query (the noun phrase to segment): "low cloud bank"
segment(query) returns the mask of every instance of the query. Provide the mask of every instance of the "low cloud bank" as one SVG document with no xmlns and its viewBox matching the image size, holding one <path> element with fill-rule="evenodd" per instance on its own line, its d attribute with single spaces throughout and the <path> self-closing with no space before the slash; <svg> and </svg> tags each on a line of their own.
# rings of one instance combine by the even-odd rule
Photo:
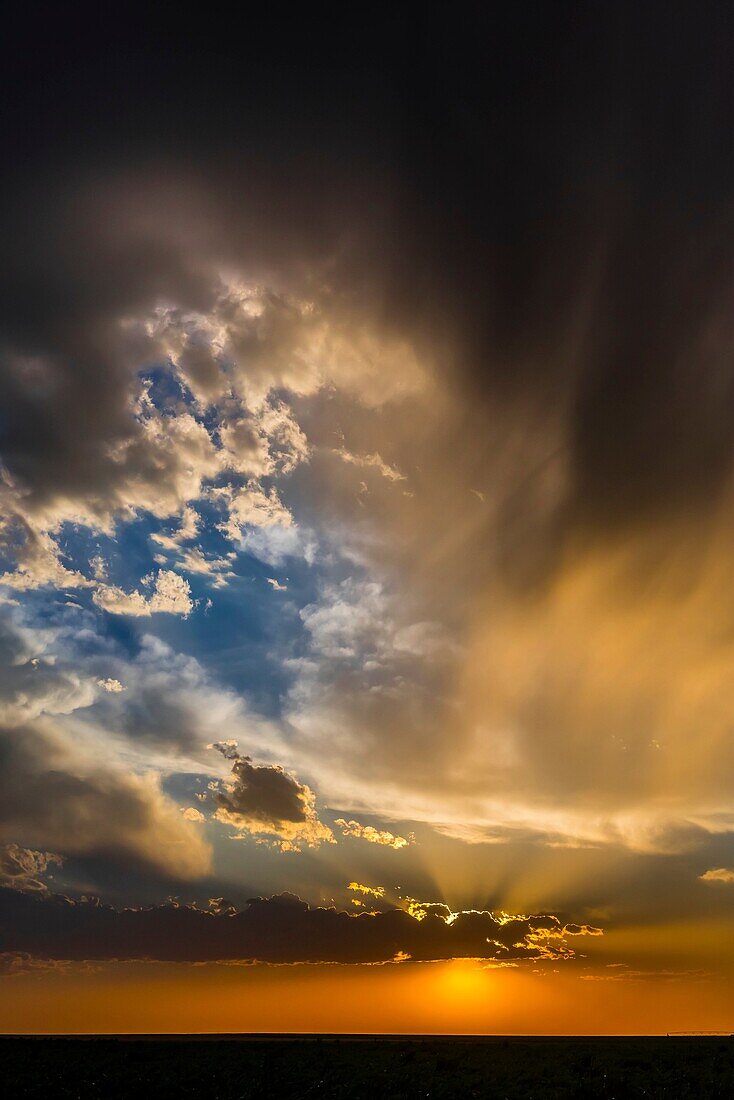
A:
<svg viewBox="0 0 734 1100">
<path fill-rule="evenodd" d="M 102 959 L 206 962 L 233 960 L 272 963 L 375 963 L 410 959 L 423 961 L 476 958 L 500 962 L 530 959 L 571 959 L 574 955 L 567 938 L 601 934 L 601 930 L 587 925 L 569 924 L 553 914 L 510 917 L 485 911 L 451 912 L 443 906 L 415 903 L 409 912 L 397 908 L 375 913 L 349 913 L 330 908 L 312 908 L 293 894 L 251 899 L 241 911 L 217 904 L 207 910 L 170 903 L 156 907 L 116 909 L 88 896 L 73 900 L 60 895 L 41 897 L 8 889 L 0 890 L 0 953 L 24 953 L 42 959 L 87 960 Z"/>
</svg>

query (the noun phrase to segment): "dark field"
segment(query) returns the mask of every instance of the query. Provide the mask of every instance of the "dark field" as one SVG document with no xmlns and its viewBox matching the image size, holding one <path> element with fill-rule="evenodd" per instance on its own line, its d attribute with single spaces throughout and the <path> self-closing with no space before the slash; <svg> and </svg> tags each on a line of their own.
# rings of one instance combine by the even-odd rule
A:
<svg viewBox="0 0 734 1100">
<path fill-rule="evenodd" d="M 0 1038 L 5 1095 L 28 1097 L 92 1097 L 195 1096 L 203 1098 L 334 1097 L 490 1097 L 494 1098 L 639 1097 L 734 1097 L 734 1039 L 726 1037 L 620 1038 L 367 1038 L 347 1037 L 263 1038 L 236 1037 L 126 1038 Z"/>
</svg>

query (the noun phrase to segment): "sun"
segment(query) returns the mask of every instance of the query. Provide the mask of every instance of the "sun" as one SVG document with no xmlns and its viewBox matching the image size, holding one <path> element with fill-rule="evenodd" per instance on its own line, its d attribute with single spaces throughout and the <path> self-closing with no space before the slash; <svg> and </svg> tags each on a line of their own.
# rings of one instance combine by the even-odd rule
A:
<svg viewBox="0 0 734 1100">
<path fill-rule="evenodd" d="M 494 977 L 482 961 L 473 959 L 457 959 L 441 965 L 438 980 L 441 995 L 449 1007 L 453 1006 L 457 1009 L 473 1006 L 479 1007 L 492 995 L 494 984 Z"/>
</svg>

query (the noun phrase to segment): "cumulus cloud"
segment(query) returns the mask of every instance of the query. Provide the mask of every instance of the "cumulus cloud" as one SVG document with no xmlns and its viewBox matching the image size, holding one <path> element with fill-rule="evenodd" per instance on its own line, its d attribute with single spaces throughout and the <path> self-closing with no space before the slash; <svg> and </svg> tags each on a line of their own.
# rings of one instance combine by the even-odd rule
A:
<svg viewBox="0 0 734 1100">
<path fill-rule="evenodd" d="M 282 851 L 293 851 L 335 842 L 331 830 L 319 820 L 316 810 L 314 792 L 279 765 L 254 765 L 249 757 L 237 753 L 236 742 L 217 742 L 213 746 L 228 760 L 232 761 L 232 779 L 222 783 L 213 796 L 218 807 L 214 816 L 218 820 L 234 827 L 238 833 L 269 837 Z"/>
<path fill-rule="evenodd" d="M 717 868 L 708 870 L 699 876 L 700 880 L 704 882 L 729 885 L 734 883 L 734 869 L 726 868 Z"/>
<path fill-rule="evenodd" d="M 411 833 L 408 838 L 406 838 L 392 833 L 386 830 L 379 830 L 370 825 L 364 825 L 355 820 L 347 820 L 340 818 L 335 820 L 335 825 L 340 827 L 344 836 L 365 840 L 372 843 L 396 849 L 404 848 L 415 841 Z"/>
<path fill-rule="evenodd" d="M 98 679 L 97 684 L 106 692 L 112 694 L 119 694 L 125 690 L 124 685 L 119 680 L 110 677 L 102 679 Z"/>
<path fill-rule="evenodd" d="M 95 487 L 91 490 L 80 475 L 80 487 L 47 499 L 41 486 L 38 501 L 26 484 L 3 467 L 2 508 L 3 541 L 15 567 L 0 576 L 1 584 L 22 591 L 48 586 L 60 588 L 93 588 L 95 601 L 104 608 L 125 608 L 124 614 L 146 614 L 140 593 L 127 593 L 106 583 L 106 565 L 98 555 L 92 562 L 93 577 L 67 564 L 57 538 L 64 525 L 83 525 L 92 531 L 112 534 L 116 528 L 145 514 L 162 520 L 176 518 L 178 526 L 173 532 L 154 532 L 150 538 L 164 551 L 182 556 L 182 567 L 191 572 L 213 574 L 221 585 L 228 562 L 206 558 L 200 547 L 188 546 L 199 534 L 200 516 L 193 504 L 212 492 L 227 508 L 227 519 L 221 529 L 238 543 L 252 526 L 290 526 L 293 520 L 274 487 L 264 490 L 258 479 L 264 475 L 286 476 L 309 457 L 308 443 L 290 408 L 280 399 L 263 396 L 253 410 L 235 402 L 239 412 L 220 410 L 223 417 L 218 432 L 186 405 L 159 408 L 151 395 L 151 382 L 143 381 L 135 389 L 131 373 L 130 390 L 119 395 L 126 414 L 106 439 L 97 440 L 99 450 L 94 467 Z M 235 481 L 214 489 L 214 480 L 225 477 Z M 242 473 L 248 478 L 245 487 L 235 483 Z M 251 462 L 252 445 L 260 458 Z"/>
<path fill-rule="evenodd" d="M 0 517 L 0 529 L 4 546 L 11 551 L 16 563 L 14 570 L 0 575 L 0 584 L 19 591 L 51 586 L 62 589 L 91 587 L 93 582 L 78 570 L 69 568 L 63 563 L 61 550 L 48 532 L 34 527 L 10 506 L 4 516 Z"/>
<path fill-rule="evenodd" d="M 321 656 L 332 659 L 352 659 L 358 657 L 377 657 L 382 647 L 382 636 L 387 615 L 387 600 L 381 585 L 375 581 L 357 581 L 351 578 L 336 585 L 327 587 L 318 603 L 310 604 L 301 610 L 300 615 L 311 640 L 312 649 Z"/>
<path fill-rule="evenodd" d="M 100 585 L 93 594 L 93 602 L 101 609 L 111 614 L 135 617 L 147 617 L 156 613 L 164 613 L 185 616 L 190 614 L 194 606 L 190 593 L 190 585 L 184 578 L 170 570 L 160 569 L 154 578 L 143 578 L 144 582 L 153 583 L 153 592 L 148 596 L 136 589 L 129 593 L 116 586 Z"/>
<path fill-rule="evenodd" d="M 230 486 L 212 490 L 212 496 L 226 505 L 228 517 L 220 528 L 227 537 L 234 542 L 240 541 L 248 527 L 265 528 L 275 527 L 290 528 L 293 524 L 293 516 L 283 505 L 274 486 L 267 493 L 255 480 L 251 480 L 241 488 Z"/>
<path fill-rule="evenodd" d="M 251 527 L 244 532 L 241 542 L 241 549 L 270 567 L 282 567 L 289 558 L 300 558 L 310 565 L 316 560 L 318 548 L 316 540 L 310 531 L 306 531 L 296 524 L 285 525 L 278 523 L 270 525 Z"/>
<path fill-rule="evenodd" d="M 12 891 L 0 892 L 0 949 L 9 952 L 25 952 L 44 959 L 153 959 L 171 961 L 237 960 L 276 963 L 373 963 L 399 960 L 447 960 L 455 958 L 475 958 L 490 961 L 561 961 L 573 959 L 575 952 L 568 942 L 578 935 L 601 935 L 601 929 L 565 924 L 557 915 L 543 914 L 505 919 L 487 911 L 465 911 L 450 913 L 428 912 L 420 919 L 401 909 L 350 913 L 331 908 L 313 908 L 292 894 L 253 899 L 239 911 L 217 898 L 215 906 L 204 910 L 192 906 L 168 905 L 119 911 L 94 899 L 73 900 L 58 896 L 40 899 Z"/>
<path fill-rule="evenodd" d="M 206 820 L 204 814 L 199 810 L 194 807 L 181 808 L 181 811 L 185 820 L 198 823 L 202 823 Z"/>
<path fill-rule="evenodd" d="M 0 886 L 9 887 L 21 891 L 44 893 L 48 891 L 48 885 L 42 880 L 50 865 L 62 866 L 64 858 L 53 853 L 24 848 L 14 843 L 0 846 Z"/>
</svg>

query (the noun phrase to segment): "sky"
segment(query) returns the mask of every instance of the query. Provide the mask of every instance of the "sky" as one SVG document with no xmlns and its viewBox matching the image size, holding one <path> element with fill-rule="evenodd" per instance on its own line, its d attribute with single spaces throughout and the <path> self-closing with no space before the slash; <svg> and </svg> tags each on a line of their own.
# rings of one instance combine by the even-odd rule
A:
<svg viewBox="0 0 734 1100">
<path fill-rule="evenodd" d="M 30 4 L 15 15 L 2 44 L 0 297 L 0 1031 L 636 1033 L 732 1029 L 734 898 L 734 356 L 734 17 L 727 6 L 562 4 L 480 5 L 380 17 L 254 14 L 242 35 L 222 15 L 187 24 L 174 6 L 110 23 L 98 10 Z"/>
</svg>

